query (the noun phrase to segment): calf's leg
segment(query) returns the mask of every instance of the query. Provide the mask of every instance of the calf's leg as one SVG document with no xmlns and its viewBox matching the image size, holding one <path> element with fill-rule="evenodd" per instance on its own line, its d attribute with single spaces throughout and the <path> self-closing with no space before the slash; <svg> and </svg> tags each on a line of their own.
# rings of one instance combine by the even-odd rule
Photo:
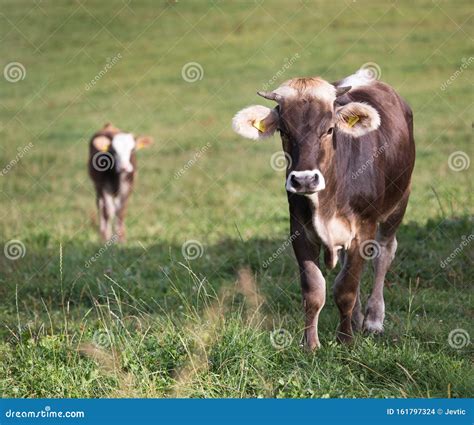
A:
<svg viewBox="0 0 474 425">
<path fill-rule="evenodd" d="M 115 214 L 115 208 L 112 196 L 108 193 L 104 193 L 98 197 L 97 201 L 99 213 L 100 231 L 101 236 L 103 241 L 109 240 L 112 236 L 112 225 Z"/>
<path fill-rule="evenodd" d="M 115 198 L 116 204 L 116 213 L 117 217 L 116 226 L 116 234 L 118 237 L 119 242 L 125 242 L 126 238 L 125 231 L 125 218 L 128 201 L 130 195 L 132 190 L 133 174 L 131 175 L 121 175 L 120 179 L 119 192 Z"/>
<path fill-rule="evenodd" d="M 126 208 L 126 201 L 119 201 L 119 205 L 117 209 L 117 210 L 116 233 L 118 237 L 119 242 L 125 242 L 126 238 L 125 218 Z"/>
</svg>

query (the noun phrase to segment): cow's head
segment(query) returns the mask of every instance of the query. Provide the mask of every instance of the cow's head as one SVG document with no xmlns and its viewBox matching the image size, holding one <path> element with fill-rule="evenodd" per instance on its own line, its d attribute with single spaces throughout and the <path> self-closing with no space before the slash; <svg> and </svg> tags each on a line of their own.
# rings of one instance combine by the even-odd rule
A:
<svg viewBox="0 0 474 425">
<path fill-rule="evenodd" d="M 238 112 L 233 119 L 233 130 L 244 137 L 257 140 L 271 136 L 276 131 L 280 131 L 284 150 L 289 156 L 286 185 L 287 192 L 308 195 L 326 188 L 325 174 L 330 164 L 333 154 L 336 135 L 340 132 L 354 137 L 358 137 L 378 128 L 380 124 L 379 114 L 372 106 L 357 102 L 350 102 L 340 106 L 335 100 L 345 94 L 352 87 L 337 87 L 319 78 L 296 78 L 288 81 L 272 92 L 257 92 L 260 96 L 276 102 L 277 106 L 273 109 L 258 105 L 248 107 Z"/>
<path fill-rule="evenodd" d="M 108 152 L 114 157 L 115 168 L 116 172 L 121 173 L 121 172 L 130 173 L 134 171 L 134 168 L 132 158 L 136 150 L 139 150 L 152 144 L 153 140 L 150 136 L 144 136 L 136 137 L 130 133 L 124 133 L 110 124 L 106 124 L 101 131 L 111 136 L 107 137 L 102 135 L 98 136 L 93 139 L 93 144 L 96 149 L 103 152 Z"/>
</svg>

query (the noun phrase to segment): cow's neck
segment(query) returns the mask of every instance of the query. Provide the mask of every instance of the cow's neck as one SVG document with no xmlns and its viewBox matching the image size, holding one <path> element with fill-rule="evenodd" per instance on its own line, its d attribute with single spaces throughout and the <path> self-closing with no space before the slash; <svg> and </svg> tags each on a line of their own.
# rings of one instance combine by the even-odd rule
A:
<svg viewBox="0 0 474 425">
<path fill-rule="evenodd" d="M 307 196 L 312 212 L 312 229 L 323 244 L 328 252 L 329 260 L 329 266 L 334 267 L 337 262 L 337 254 L 340 249 L 348 249 L 355 234 L 355 226 L 350 216 L 347 216 L 337 208 L 337 191 L 335 165 L 331 166 L 327 168 L 325 173 L 326 187 L 323 191 Z"/>
</svg>

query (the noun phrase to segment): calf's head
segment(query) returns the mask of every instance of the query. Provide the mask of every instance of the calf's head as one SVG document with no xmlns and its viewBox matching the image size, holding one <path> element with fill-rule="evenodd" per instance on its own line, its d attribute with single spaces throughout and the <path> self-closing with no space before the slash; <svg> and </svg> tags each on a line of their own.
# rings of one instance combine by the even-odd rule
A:
<svg viewBox="0 0 474 425">
<path fill-rule="evenodd" d="M 132 134 L 122 132 L 114 127 L 110 124 L 106 124 L 102 130 L 103 133 L 95 137 L 92 142 L 93 146 L 99 151 L 104 152 L 108 152 L 113 158 L 114 168 L 117 173 L 132 173 L 134 170 L 133 160 L 132 159 L 136 150 L 149 146 L 153 141 L 151 137 L 145 136 L 136 137 Z"/>
<path fill-rule="evenodd" d="M 272 92 L 257 92 L 260 96 L 276 102 L 277 106 L 272 109 L 259 105 L 250 106 L 238 112 L 233 119 L 233 129 L 243 137 L 258 140 L 271 136 L 276 131 L 280 132 L 283 148 L 287 155 L 288 163 L 286 182 L 286 190 L 292 193 L 307 195 L 323 190 L 326 186 L 325 174 L 331 164 L 337 135 L 341 132 L 356 138 L 378 128 L 380 124 L 380 116 L 371 105 L 351 101 L 341 106 L 337 102 L 351 87 L 337 87 L 319 78 L 297 78 L 288 81 Z"/>
</svg>

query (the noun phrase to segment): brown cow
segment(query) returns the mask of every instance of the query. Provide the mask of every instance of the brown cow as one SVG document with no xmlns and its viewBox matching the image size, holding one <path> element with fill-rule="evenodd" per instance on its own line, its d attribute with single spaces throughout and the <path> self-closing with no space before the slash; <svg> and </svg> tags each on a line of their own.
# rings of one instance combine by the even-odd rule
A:
<svg viewBox="0 0 474 425">
<path fill-rule="evenodd" d="M 111 239 L 113 222 L 116 218 L 115 231 L 119 241 L 125 241 L 125 226 L 124 219 L 129 196 L 132 190 L 136 171 L 136 150 L 150 145 L 153 140 L 149 137 L 141 137 L 135 138 L 132 134 L 123 132 L 110 124 L 106 124 L 101 130 L 94 134 L 90 141 L 88 166 L 90 176 L 95 186 L 97 198 L 97 206 L 99 211 L 100 231 L 101 236 L 104 241 Z"/>
<path fill-rule="evenodd" d="M 275 109 L 257 105 L 242 110 L 234 117 L 233 128 L 239 134 L 250 139 L 262 139 L 279 130 L 287 160 L 286 187 L 290 213 L 290 226 L 294 250 L 299 266 L 305 313 L 305 343 L 311 349 L 319 347 L 318 328 L 318 316 L 325 303 L 325 280 L 320 270 L 319 255 L 322 247 L 327 268 L 335 267 L 339 256 L 342 266 L 334 285 L 334 297 L 340 313 L 340 323 L 337 334 L 339 341 L 352 342 L 353 331 L 362 328 L 367 332 L 382 333 L 385 310 L 383 292 L 385 275 L 395 255 L 397 244 L 395 235 L 404 215 L 409 196 L 411 176 L 415 160 L 412 111 L 405 101 L 388 85 L 374 79 L 363 69 L 333 85 L 319 78 L 296 78 L 288 81 L 272 92 L 258 92 L 261 97 L 277 102 Z M 365 259 L 374 259 L 375 282 L 364 316 L 362 312 L 359 287 Z"/>
</svg>

